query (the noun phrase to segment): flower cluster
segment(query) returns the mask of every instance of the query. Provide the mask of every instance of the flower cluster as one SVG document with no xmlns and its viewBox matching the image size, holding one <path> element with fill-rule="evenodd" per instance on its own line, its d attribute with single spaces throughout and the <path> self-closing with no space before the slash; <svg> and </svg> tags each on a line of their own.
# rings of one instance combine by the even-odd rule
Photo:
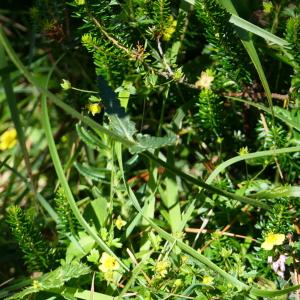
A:
<svg viewBox="0 0 300 300">
<path fill-rule="evenodd" d="M 157 275 L 162 278 L 163 278 L 167 275 L 168 271 L 167 271 L 170 266 L 170 262 L 169 262 L 165 260 L 161 261 L 160 261 L 156 263 L 155 267 L 155 271 L 156 275 Z"/>
<path fill-rule="evenodd" d="M 165 41 L 169 41 L 176 30 L 177 22 L 177 21 L 173 19 L 175 18 L 172 16 L 170 16 L 167 23 L 169 24 L 168 27 L 165 28 L 163 34 L 163 40 Z"/>
</svg>

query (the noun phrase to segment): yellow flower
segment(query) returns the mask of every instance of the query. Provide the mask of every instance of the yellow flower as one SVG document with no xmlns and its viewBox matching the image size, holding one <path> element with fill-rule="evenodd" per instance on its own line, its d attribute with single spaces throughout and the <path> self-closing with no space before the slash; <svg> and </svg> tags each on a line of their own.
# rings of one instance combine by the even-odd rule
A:
<svg viewBox="0 0 300 300">
<path fill-rule="evenodd" d="M 182 256 L 181 258 L 182 264 L 188 263 L 187 262 L 189 258 L 188 256 Z"/>
<path fill-rule="evenodd" d="M 206 72 L 201 71 L 201 75 L 199 79 L 195 84 L 195 85 L 197 88 L 210 89 L 211 85 L 212 81 L 213 83 L 214 78 L 211 71 L 207 70 Z"/>
<path fill-rule="evenodd" d="M 85 4 L 85 0 L 75 0 L 75 3 L 78 5 L 84 5 Z"/>
<path fill-rule="evenodd" d="M 219 144 L 223 144 L 222 143 L 224 139 L 225 138 L 219 137 L 217 139 L 217 143 Z"/>
<path fill-rule="evenodd" d="M 157 263 L 155 267 L 155 271 L 157 274 L 158 275 L 163 278 L 165 277 L 167 273 L 167 269 L 170 267 L 170 263 L 167 261 L 161 261 L 157 262 Z"/>
<path fill-rule="evenodd" d="M 174 283 L 174 284 L 176 287 L 180 287 L 182 284 L 182 280 L 180 279 L 176 279 Z"/>
<path fill-rule="evenodd" d="M 61 86 L 63 90 L 67 90 L 71 89 L 72 86 L 71 85 L 70 81 L 63 79 L 63 83 L 62 81 Z"/>
<path fill-rule="evenodd" d="M 101 264 L 99 267 L 100 270 L 105 273 L 114 271 L 118 269 L 119 269 L 119 264 L 115 257 L 112 256 L 105 252 L 102 255 L 100 260 Z"/>
<path fill-rule="evenodd" d="M 263 2 L 263 9 L 264 13 L 268 14 L 269 12 L 270 14 L 273 9 L 273 5 L 271 1 L 266 1 L 268 2 Z"/>
<path fill-rule="evenodd" d="M 248 147 L 247 146 L 245 147 L 240 148 L 239 152 L 237 153 L 241 156 L 249 154 Z"/>
<path fill-rule="evenodd" d="M 265 237 L 265 241 L 261 244 L 261 248 L 265 249 L 266 250 L 272 250 L 275 245 L 279 245 L 283 244 L 284 240 L 285 240 L 285 236 L 284 234 L 272 233 L 267 233 L 269 234 Z"/>
<path fill-rule="evenodd" d="M 5 150 L 13 148 L 16 145 L 17 141 L 16 136 L 17 138 L 17 133 L 15 129 L 13 128 L 14 129 L 9 129 L 4 132 L 0 137 L 0 150 Z"/>
<path fill-rule="evenodd" d="M 174 16 L 170 16 L 168 22 L 169 26 L 164 29 L 163 36 L 163 40 L 165 41 L 169 41 L 171 38 L 176 29 L 177 23 L 176 19 L 175 21 L 173 17 Z"/>
<path fill-rule="evenodd" d="M 38 280 L 34 280 L 32 286 L 35 290 L 39 290 L 42 286 L 40 282 Z"/>
<path fill-rule="evenodd" d="M 213 277 L 209 276 L 204 276 L 202 280 L 202 283 L 206 285 L 211 285 L 213 282 Z"/>
<path fill-rule="evenodd" d="M 122 219 L 120 215 L 119 215 L 117 219 L 115 220 L 115 224 L 119 231 L 120 230 L 121 230 L 122 227 L 126 225 L 127 222 Z"/>
<path fill-rule="evenodd" d="M 94 116 L 96 114 L 100 113 L 101 111 L 101 107 L 99 103 L 89 103 L 87 106 L 87 107 L 89 111 Z"/>
</svg>

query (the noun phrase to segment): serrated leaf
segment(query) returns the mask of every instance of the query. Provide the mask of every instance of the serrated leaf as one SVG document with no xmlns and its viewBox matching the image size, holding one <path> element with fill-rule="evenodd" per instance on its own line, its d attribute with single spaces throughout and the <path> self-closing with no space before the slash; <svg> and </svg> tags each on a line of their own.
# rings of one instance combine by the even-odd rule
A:
<svg viewBox="0 0 300 300">
<path fill-rule="evenodd" d="M 114 92 L 106 82 L 103 77 L 99 76 L 98 79 L 98 83 L 100 91 L 99 93 L 105 108 L 105 112 L 108 116 L 110 121 L 110 129 L 115 133 L 125 138 L 129 141 L 134 142 L 133 136 L 136 132 L 135 123 L 131 121 L 128 115 L 126 115 L 125 109 L 121 105 L 119 100 Z"/>
<path fill-rule="evenodd" d="M 108 149 L 108 147 L 93 133 L 89 130 L 87 130 L 82 126 L 80 124 L 76 124 L 76 130 L 81 140 L 88 146 L 93 149 Z"/>
<path fill-rule="evenodd" d="M 104 168 L 98 168 L 92 167 L 86 164 L 80 164 L 76 162 L 75 161 L 74 165 L 76 169 L 77 169 L 79 173 L 86 177 L 88 177 L 94 180 L 101 181 L 103 182 L 106 179 L 110 172 L 111 171 Z"/>
<path fill-rule="evenodd" d="M 136 139 L 137 141 L 135 145 L 129 148 L 130 152 L 133 154 L 142 152 L 146 150 L 153 149 L 157 149 L 162 147 L 171 145 L 175 144 L 176 140 L 176 135 L 172 134 L 173 135 L 168 135 L 164 137 L 155 137 L 147 135 L 137 134 Z"/>
<path fill-rule="evenodd" d="M 113 114 L 114 115 L 109 115 L 110 125 L 110 129 L 116 134 L 120 135 L 124 137 L 128 140 L 132 142 L 134 142 L 133 136 L 136 132 L 135 123 L 131 121 L 130 122 L 129 116 L 125 116 L 121 118 L 117 115 Z"/>
<path fill-rule="evenodd" d="M 42 291 L 46 291 L 51 289 L 63 287 L 65 283 L 73 278 L 77 278 L 83 275 L 90 273 L 90 268 L 84 264 L 79 263 L 77 264 L 68 264 L 60 267 L 51 272 L 48 273 L 42 276 L 38 279 L 38 287 L 30 286 L 22 291 L 13 295 L 7 299 L 23 299 L 25 296 Z"/>
<path fill-rule="evenodd" d="M 95 244 L 93 238 L 83 232 L 80 232 L 79 234 L 80 236 L 80 240 L 79 238 L 78 244 L 72 242 L 68 247 L 66 253 L 66 261 L 68 265 L 75 257 L 78 260 L 85 256 L 86 255 L 91 251 Z"/>
</svg>

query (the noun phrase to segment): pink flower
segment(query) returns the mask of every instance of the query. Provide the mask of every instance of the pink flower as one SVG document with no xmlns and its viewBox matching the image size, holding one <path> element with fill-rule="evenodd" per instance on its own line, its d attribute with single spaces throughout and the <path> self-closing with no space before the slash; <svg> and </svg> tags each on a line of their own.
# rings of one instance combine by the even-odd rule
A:
<svg viewBox="0 0 300 300">
<path fill-rule="evenodd" d="M 285 263 L 286 259 L 287 259 L 285 255 L 280 255 L 277 261 L 272 262 L 272 257 L 269 256 L 268 259 L 268 263 L 272 264 L 272 268 L 276 274 L 283 278 L 284 278 L 285 267 Z"/>
</svg>

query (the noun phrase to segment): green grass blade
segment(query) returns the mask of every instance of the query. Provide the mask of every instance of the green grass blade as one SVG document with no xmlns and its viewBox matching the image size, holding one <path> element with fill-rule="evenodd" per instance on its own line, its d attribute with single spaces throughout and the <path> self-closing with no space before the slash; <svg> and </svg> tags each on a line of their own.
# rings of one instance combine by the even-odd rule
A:
<svg viewBox="0 0 300 300">
<path fill-rule="evenodd" d="M 233 13 L 229 21 L 231 23 L 238 27 L 243 29 L 256 35 L 261 37 L 267 41 L 269 41 L 281 47 L 287 47 L 290 45 L 289 44 L 286 40 L 279 37 L 264 29 L 263 29 L 256 25 L 248 21 L 247 21 Z M 195 4 L 195 0 L 184 0 L 187 4 L 193 5 Z M 227 7 L 229 11 L 232 7 L 223 2 L 225 7 Z"/>
<path fill-rule="evenodd" d="M 2 81 L 4 89 L 6 96 L 8 106 L 10 111 L 11 117 L 16 129 L 18 138 L 22 152 L 23 152 L 24 160 L 28 175 L 31 181 L 31 189 L 35 192 L 35 185 L 33 180 L 31 166 L 28 152 L 26 146 L 25 142 L 26 140 L 24 132 L 22 126 L 15 96 L 10 78 L 9 72 L 1 72 Z M 0 69 L 3 69 L 7 67 L 7 62 L 6 55 L 4 49 L 0 45 Z"/>
<path fill-rule="evenodd" d="M 45 95 L 42 98 L 42 121 L 45 132 L 51 157 L 58 177 L 61 185 L 64 190 L 70 206 L 76 218 L 81 225 L 85 230 L 95 241 L 101 248 L 104 251 L 115 257 L 121 266 L 126 270 L 129 270 L 123 263 L 105 243 L 90 226 L 83 217 L 80 212 L 77 206 L 70 188 L 65 176 L 59 157 L 52 134 L 48 113 L 47 105 Z"/>
<path fill-rule="evenodd" d="M 208 183 L 212 183 L 217 176 L 228 167 L 231 165 L 244 160 L 254 159 L 256 158 L 268 156 L 275 156 L 281 154 L 296 152 L 300 152 L 300 146 L 296 146 L 298 147 L 292 147 L 276 149 L 272 150 L 260 151 L 243 155 L 239 155 L 230 159 L 227 160 L 216 167 L 210 175 L 206 181 Z"/>
<path fill-rule="evenodd" d="M 233 13 L 229 21 L 231 23 L 238 27 L 261 37 L 267 41 L 271 42 L 281 47 L 288 47 L 289 43 L 285 40 L 255 25 L 245 20 L 234 14 Z"/>
<path fill-rule="evenodd" d="M 226 98 L 241 102 L 257 108 L 267 113 L 272 115 L 272 111 L 268 108 L 263 105 L 247 100 L 235 97 L 230 96 L 226 96 Z M 273 113 L 274 113 L 274 117 L 279 119 L 285 123 L 289 126 L 298 130 L 299 132 L 300 130 L 300 123 L 296 122 L 292 121 L 294 120 L 289 119 L 278 113 L 274 110 Z M 274 108 L 276 108 L 275 106 Z"/>
<path fill-rule="evenodd" d="M 267 80 L 262 66 L 258 55 L 251 37 L 248 32 L 241 28 L 238 28 L 237 33 L 239 36 L 250 58 L 256 69 L 262 84 L 265 91 L 272 114 L 274 117 L 273 112 L 272 97 L 268 82 Z M 233 15 L 237 15 L 237 12 L 231 0 L 218 0 L 220 4 L 224 7 Z"/>
<path fill-rule="evenodd" d="M 242 196 L 225 191 L 218 188 L 214 186 L 208 184 L 198 178 L 195 178 L 185 173 L 173 166 L 167 163 L 155 156 L 151 153 L 147 151 L 142 154 L 151 160 L 164 167 L 168 170 L 174 174 L 179 176 L 183 179 L 189 182 L 209 191 L 226 197 L 230 199 L 236 200 L 244 203 L 252 205 L 255 207 L 260 207 L 266 209 L 270 208 L 269 207 L 266 203 L 252 199 L 248 197 Z"/>
</svg>

